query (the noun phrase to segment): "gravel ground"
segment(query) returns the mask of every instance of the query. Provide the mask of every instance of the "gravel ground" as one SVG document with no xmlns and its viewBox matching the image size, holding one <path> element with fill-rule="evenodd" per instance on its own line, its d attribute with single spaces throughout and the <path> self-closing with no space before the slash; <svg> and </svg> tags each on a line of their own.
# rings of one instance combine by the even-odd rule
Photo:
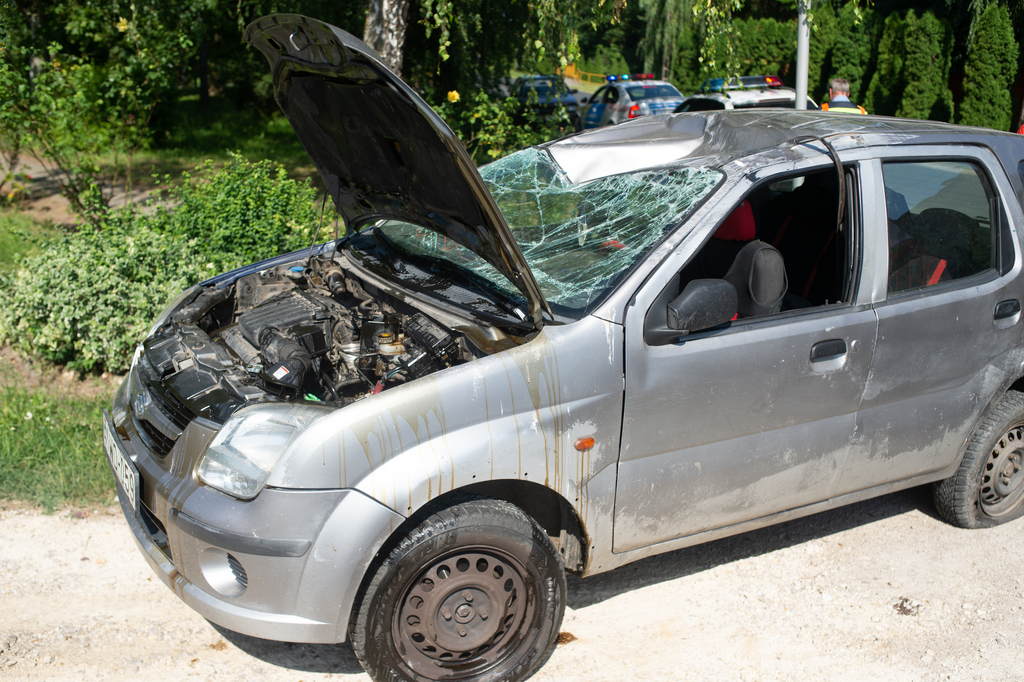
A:
<svg viewBox="0 0 1024 682">
<path fill-rule="evenodd" d="M 571 579 L 563 640 L 534 682 L 626 680 L 886 680 L 1024 680 L 1024 519 L 994 530 L 964 531 L 936 519 L 927 489 L 915 489 L 775 527 L 648 559 L 591 579 Z M 0 678 L 24 680 L 281 680 L 366 679 L 348 645 L 297 645 L 254 639 L 215 627 L 184 606 L 148 569 L 117 509 L 47 516 L 32 510 L 0 510 Z"/>
</svg>

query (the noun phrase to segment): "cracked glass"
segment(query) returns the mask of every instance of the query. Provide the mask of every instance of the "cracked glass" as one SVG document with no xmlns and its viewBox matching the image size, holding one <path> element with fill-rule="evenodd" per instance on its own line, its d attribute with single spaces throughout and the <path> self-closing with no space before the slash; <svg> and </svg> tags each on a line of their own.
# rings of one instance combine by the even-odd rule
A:
<svg viewBox="0 0 1024 682">
<path fill-rule="evenodd" d="M 518 152 L 481 168 L 480 172 L 511 229 L 548 303 L 566 311 L 581 312 L 600 300 L 638 262 L 715 188 L 724 175 L 718 170 L 694 168 L 634 172 L 573 184 L 546 151 L 533 148 Z M 482 258 L 436 233 L 403 222 L 388 221 L 378 227 L 398 248 L 418 255 L 442 259 L 474 272 L 516 300 L 523 300 L 520 291 Z"/>
</svg>

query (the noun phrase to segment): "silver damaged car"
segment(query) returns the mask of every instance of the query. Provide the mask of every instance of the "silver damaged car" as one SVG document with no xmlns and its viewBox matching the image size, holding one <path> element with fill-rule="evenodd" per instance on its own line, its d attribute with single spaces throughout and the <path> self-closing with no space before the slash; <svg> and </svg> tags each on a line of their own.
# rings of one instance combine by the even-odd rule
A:
<svg viewBox="0 0 1024 682">
<path fill-rule="evenodd" d="M 275 15 L 249 25 L 245 38 L 270 61 L 277 100 L 316 164 L 351 235 L 217 276 L 182 293 L 154 323 L 104 419 L 104 440 L 125 518 L 152 569 L 186 604 L 222 627 L 262 638 L 301 642 L 347 642 L 375 680 L 521 680 L 542 665 L 556 641 L 566 602 L 566 572 L 591 576 L 639 559 L 913 486 L 932 483 L 941 516 L 962 527 L 989 527 L 1024 515 L 1024 342 L 1021 322 L 1024 137 L 925 121 L 791 111 L 731 111 L 658 115 L 533 147 L 477 169 L 447 125 L 362 42 L 333 27 L 298 15 Z"/>
</svg>

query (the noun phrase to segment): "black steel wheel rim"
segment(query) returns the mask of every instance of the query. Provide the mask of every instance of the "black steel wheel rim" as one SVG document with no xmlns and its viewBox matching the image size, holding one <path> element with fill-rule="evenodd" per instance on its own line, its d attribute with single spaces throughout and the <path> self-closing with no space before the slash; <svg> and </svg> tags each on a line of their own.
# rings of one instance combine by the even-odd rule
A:
<svg viewBox="0 0 1024 682">
<path fill-rule="evenodd" d="M 409 583 L 392 619 L 392 632 L 399 654 L 411 670 L 430 678 L 437 677 L 442 671 L 446 679 L 456 680 L 472 678 L 498 666 L 527 644 L 537 612 L 534 579 L 519 560 L 505 552 L 491 548 L 461 548 L 434 560 Z"/>
<path fill-rule="evenodd" d="M 1024 498 L 1024 422 L 1012 427 L 999 439 L 991 451 L 981 473 L 980 499 L 982 511 L 990 517 L 998 517 L 1013 512 Z"/>
</svg>

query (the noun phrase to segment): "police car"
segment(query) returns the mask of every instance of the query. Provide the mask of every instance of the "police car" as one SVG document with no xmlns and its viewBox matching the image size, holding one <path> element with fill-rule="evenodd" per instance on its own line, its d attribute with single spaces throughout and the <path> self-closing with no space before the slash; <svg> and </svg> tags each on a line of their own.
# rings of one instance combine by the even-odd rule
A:
<svg viewBox="0 0 1024 682">
<path fill-rule="evenodd" d="M 653 74 L 607 75 L 607 84 L 599 89 L 590 99 L 581 116 L 584 129 L 596 128 L 653 114 L 670 113 L 683 101 L 683 96 L 673 85 L 664 81 L 654 80 Z"/>
<path fill-rule="evenodd" d="M 675 113 L 770 107 L 795 108 L 796 94 L 793 88 L 785 87 L 778 76 L 758 75 L 727 79 L 721 78 L 706 80 L 699 93 L 688 97 L 675 109 Z M 811 110 L 819 109 L 818 105 L 808 96 L 806 109 Z"/>
</svg>

